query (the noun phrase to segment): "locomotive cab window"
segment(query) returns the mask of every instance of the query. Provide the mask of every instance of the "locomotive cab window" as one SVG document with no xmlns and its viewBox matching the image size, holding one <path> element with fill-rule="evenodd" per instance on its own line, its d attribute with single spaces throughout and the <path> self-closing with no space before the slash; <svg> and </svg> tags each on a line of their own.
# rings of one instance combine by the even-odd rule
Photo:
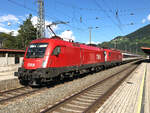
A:
<svg viewBox="0 0 150 113">
<path fill-rule="evenodd" d="M 28 49 L 27 51 L 26 58 L 43 58 L 45 54 L 46 49 L 48 45 L 48 43 L 33 43 L 35 44 L 31 44 Z"/>
<path fill-rule="evenodd" d="M 55 47 L 55 49 L 53 51 L 52 55 L 58 56 L 59 55 L 61 51 L 61 47 L 59 46 Z"/>
</svg>

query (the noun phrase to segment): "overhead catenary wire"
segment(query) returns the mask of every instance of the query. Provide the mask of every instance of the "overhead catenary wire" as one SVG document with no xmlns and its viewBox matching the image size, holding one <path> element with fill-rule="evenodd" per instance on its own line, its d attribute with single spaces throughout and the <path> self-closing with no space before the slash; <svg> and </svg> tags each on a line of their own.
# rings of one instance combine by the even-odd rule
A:
<svg viewBox="0 0 150 113">
<path fill-rule="evenodd" d="M 118 22 L 121 29 L 122 29 L 122 25 L 121 21 L 119 17 L 119 13 L 117 9 L 115 16 L 116 18 L 116 19 Z"/>
<path fill-rule="evenodd" d="M 120 21 L 119 15 L 120 17 L 119 13 L 120 13 L 118 9 L 115 11 L 115 17 L 119 24 L 118 26 L 120 27 L 121 31 L 123 31 L 122 26 L 121 19 Z M 102 0 L 102 1 L 111 12 L 113 16 L 114 14 L 114 13 L 110 7 L 108 3 L 105 2 L 107 1 Z"/>
<path fill-rule="evenodd" d="M 55 3 L 58 3 L 57 5 L 62 5 L 63 4 L 64 7 L 66 7 L 66 6 L 68 7 L 68 6 L 71 6 L 72 9 L 72 17 L 71 16 L 70 17 L 66 13 L 62 13 L 62 10 L 58 10 L 55 8 L 55 10 L 57 10 L 57 12 L 61 12 L 60 15 L 63 15 L 69 17 L 70 20 L 70 23 L 76 23 L 76 24 L 80 24 L 80 26 L 83 25 L 84 27 L 88 27 L 88 25 L 85 23 L 85 21 L 83 21 L 83 17 L 82 14 L 80 13 L 80 11 L 77 10 L 74 6 L 74 5 L 72 6 L 70 4 L 66 4 L 62 2 L 59 4 L 59 1 L 55 0 Z M 59 8 L 60 6 L 58 6 Z M 76 14 L 78 14 L 78 16 Z M 81 28 L 83 30 L 83 28 Z M 61 4 L 61 3 L 63 3 Z M 57 6 L 56 6 L 57 7 Z M 80 15 L 80 16 L 79 16 Z"/>
<path fill-rule="evenodd" d="M 85 15 L 80 14 L 83 12 L 80 12 L 82 8 L 79 8 L 79 10 L 74 10 L 79 12 L 75 12 L 79 15 L 79 14 L 81 15 L 77 18 L 76 19 L 76 20 L 72 22 L 71 23 L 70 19 L 68 24 L 66 24 L 64 25 L 70 28 L 73 28 L 79 31 L 85 31 L 87 30 L 87 26 L 88 26 L 86 21 L 90 21 L 85 17 L 83 16 Z M 109 12 L 113 13 L 111 12 L 113 12 L 115 16 L 115 13 L 113 9 L 110 10 L 110 9 L 107 10 L 103 8 L 99 8 L 102 6 L 96 5 L 100 7 L 96 8 L 100 11 L 103 11 L 101 12 L 105 13 L 106 17 L 110 19 L 114 25 L 118 27 L 120 30 L 122 32 L 119 25 L 118 25 L 109 14 L 110 14 Z M 18 3 L 17 1 L 13 0 L 7 0 L 10 2 L 20 7 L 22 7 L 30 11 L 38 13 L 37 12 L 37 10 L 35 10 L 27 6 L 27 5 L 26 1 L 25 4 Z M 50 19 L 53 19 L 55 21 L 63 21 L 58 18 L 59 17 L 52 16 L 45 14 L 46 17 Z M 84 28 L 79 27 L 79 26 L 74 25 L 72 24 L 77 23 L 78 20 L 78 25 L 79 23 L 81 27 L 81 23 L 83 25 L 82 27 L 84 26 Z M 122 17 L 123 15 L 123 14 L 122 12 L 122 16 L 120 13 L 121 10 L 118 9 L 119 13 L 119 17 L 121 15 Z M 70 4 L 66 6 L 68 7 L 72 7 L 72 4 L 70 5 Z M 131 25 L 129 24 L 122 24 L 122 22 L 120 25 Z M 71 19 L 74 17 L 70 17 L 68 15 L 66 16 Z M 82 19 L 81 18 L 82 22 L 80 22 L 80 16 Z M 107 27 L 107 25 L 104 25 L 104 27 Z M 64 29 L 69 29 L 65 27 L 64 27 Z M 73 5 L 75 9 L 75 7 L 77 6 Z M 125 13 L 127 11 L 125 10 L 124 10 Z M 129 11 L 129 15 L 131 14 Z M 93 19 L 93 21 L 95 20 L 97 19 Z M 54 1 L 59 1 L 57 0 L 56 0 Z M 101 17 L 100 17 L 98 18 L 103 18 Z M 66 7 L 65 3 L 64 4 Z M 61 3 L 63 3 L 62 1 Z M 84 7 L 83 9 L 85 9 Z M 134 14 L 133 12 L 132 14 Z M 109 24 L 108 26 L 110 26 Z M 123 9 L 122 11 L 123 12 Z"/>
<path fill-rule="evenodd" d="M 106 11 L 105 13 L 105 11 L 101 6 L 96 0 L 93 0 L 96 5 L 101 9 L 110 21 L 112 21 L 113 24 L 119 28 L 122 33 L 122 28 L 121 30 L 120 25 L 119 27 L 117 23 L 116 25 L 116 22 L 111 18 L 112 17 L 108 15 Z"/>
<path fill-rule="evenodd" d="M 91 8 L 85 7 L 87 8 L 83 7 L 85 8 L 81 7 L 79 7 L 75 5 L 69 4 L 67 4 L 61 1 L 57 0 L 54 0 L 59 4 L 65 6 L 67 5 L 67 7 L 74 8 L 79 10 L 92 11 L 99 11 L 97 12 L 102 11 L 102 13 L 104 11 L 108 13 L 110 12 L 113 13 L 111 12 L 116 12 L 116 9 L 111 9 L 110 10 L 110 6 L 107 4 L 106 3 L 104 0 L 101 0 L 109 7 L 109 9 L 108 10 L 104 9 L 103 10 L 103 11 L 101 9 L 97 8 Z M 138 11 L 143 10 L 147 10 L 150 8 L 148 7 L 146 8 L 140 7 L 139 8 L 135 8 L 131 9 L 133 8 L 122 9 L 118 9 L 118 11 L 122 13 L 127 12 Z"/>
<path fill-rule="evenodd" d="M 92 8 L 86 8 L 82 7 L 84 8 L 79 7 L 74 4 L 68 4 L 58 0 L 54 0 L 59 4 L 65 6 L 67 6 L 67 8 L 69 7 L 74 9 L 78 9 L 77 11 L 81 10 L 79 11 L 85 10 L 92 11 L 96 10 L 95 11 L 101 12 L 99 11 L 101 11 L 105 13 L 108 13 L 106 14 L 105 14 L 107 18 L 111 18 L 109 20 L 111 20 L 113 24 L 119 28 L 121 34 L 122 32 L 123 34 L 123 29 L 124 25 L 125 25 L 127 24 L 123 24 L 121 21 L 121 18 L 119 17 L 127 16 L 131 16 L 135 15 L 135 11 L 134 13 L 133 10 L 144 10 L 148 8 L 142 8 L 126 9 L 117 9 L 117 10 L 116 12 L 116 9 L 109 8 L 111 7 L 107 4 L 105 3 L 107 2 L 103 0 L 103 1 L 106 5 L 109 9 L 108 10 L 106 9 L 101 8 L 103 7 L 99 8 L 94 8 L 95 9 L 93 10 L 94 9 Z M 98 20 L 96 19 L 88 19 L 86 16 L 86 19 L 83 21 L 84 16 L 80 16 L 79 19 L 80 19 L 80 23 L 86 22 L 85 21 L 85 20 L 87 21 Z M 117 16 L 116 13 L 117 11 L 119 14 Z M 100 17 L 102 19 L 106 17 Z M 111 12 L 112 16 L 112 18 L 110 15 Z M 127 14 L 123 14 L 125 13 L 127 12 Z M 129 23 L 128 25 L 130 25 Z M 102 9 L 104 10 L 101 10 Z"/>
<path fill-rule="evenodd" d="M 14 0 L 7 0 L 10 2 L 18 6 L 26 9 L 31 11 L 35 13 L 37 13 L 37 10 L 35 10 L 26 6 L 27 5 L 21 4 L 19 3 Z M 53 16 L 53 17 L 48 16 L 50 15 L 45 14 L 46 17 L 53 20 L 58 21 L 63 21 L 58 18 Z M 64 24 L 67 26 L 73 28 L 77 30 L 84 30 L 78 27 L 73 26 L 68 24 Z"/>
</svg>

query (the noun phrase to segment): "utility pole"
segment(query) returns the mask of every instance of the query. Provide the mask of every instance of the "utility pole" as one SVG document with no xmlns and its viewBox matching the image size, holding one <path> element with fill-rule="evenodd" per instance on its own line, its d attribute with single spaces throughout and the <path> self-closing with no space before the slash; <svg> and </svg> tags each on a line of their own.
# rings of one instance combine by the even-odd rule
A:
<svg viewBox="0 0 150 113">
<path fill-rule="evenodd" d="M 91 35 L 92 29 L 96 29 L 100 27 L 94 27 L 96 28 L 90 27 L 88 27 L 89 31 L 89 44 L 91 44 Z"/>
<path fill-rule="evenodd" d="M 41 38 L 45 37 L 45 21 L 44 8 L 44 0 L 38 0 L 38 13 L 37 26 L 37 38 Z"/>
<path fill-rule="evenodd" d="M 92 27 L 89 27 L 89 44 L 91 44 L 91 35 Z"/>
</svg>

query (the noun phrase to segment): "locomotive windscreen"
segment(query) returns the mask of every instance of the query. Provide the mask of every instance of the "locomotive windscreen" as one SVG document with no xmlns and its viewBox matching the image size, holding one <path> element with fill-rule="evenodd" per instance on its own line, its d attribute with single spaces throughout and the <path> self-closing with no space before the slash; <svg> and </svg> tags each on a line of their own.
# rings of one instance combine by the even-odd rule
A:
<svg viewBox="0 0 150 113">
<path fill-rule="evenodd" d="M 43 58 L 47 47 L 48 45 L 48 43 L 35 43 L 30 45 L 29 46 L 29 47 L 27 51 L 26 58 Z"/>
</svg>

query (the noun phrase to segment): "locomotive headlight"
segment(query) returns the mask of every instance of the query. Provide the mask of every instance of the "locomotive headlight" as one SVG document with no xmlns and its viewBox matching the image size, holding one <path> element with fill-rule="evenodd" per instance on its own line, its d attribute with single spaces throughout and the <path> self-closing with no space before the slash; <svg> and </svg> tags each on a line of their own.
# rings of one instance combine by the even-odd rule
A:
<svg viewBox="0 0 150 113">
<path fill-rule="evenodd" d="M 46 61 L 44 60 L 42 64 L 42 67 L 45 68 L 46 68 Z"/>
</svg>

